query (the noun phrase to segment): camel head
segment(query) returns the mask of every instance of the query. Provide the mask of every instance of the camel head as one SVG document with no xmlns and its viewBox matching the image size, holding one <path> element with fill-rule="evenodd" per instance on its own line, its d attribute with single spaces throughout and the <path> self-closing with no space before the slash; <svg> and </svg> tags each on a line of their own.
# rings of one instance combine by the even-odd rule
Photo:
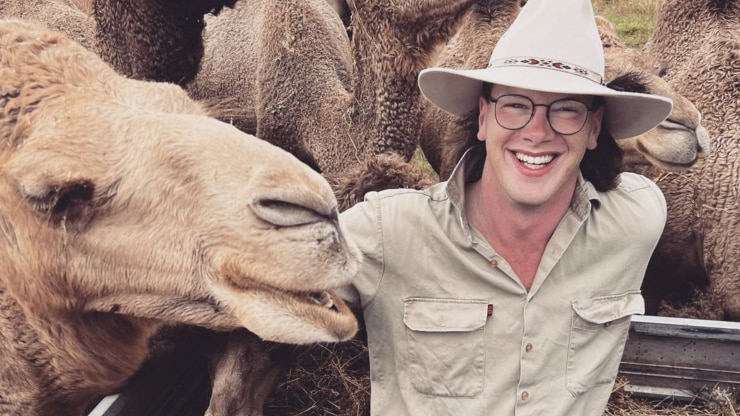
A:
<svg viewBox="0 0 740 416">
<path fill-rule="evenodd" d="M 337 202 L 327 182 L 289 153 L 212 118 L 178 86 L 130 80 L 117 75 L 97 57 L 62 36 L 19 21 L 0 21 L 0 196 L 0 291 L 12 296 L 29 315 L 51 317 L 71 317 L 94 311 L 162 321 L 185 323 L 220 330 L 245 327 L 264 339 L 289 343 L 345 340 L 356 334 L 357 322 L 348 307 L 332 290 L 349 283 L 359 266 L 359 251 L 338 223 Z"/>
<path fill-rule="evenodd" d="M 673 100 L 673 109 L 666 120 L 653 129 L 642 135 L 626 139 L 620 140 L 619 144 L 625 152 L 625 163 L 630 166 L 643 165 L 653 165 L 666 171 L 681 172 L 689 169 L 706 156 L 711 148 L 707 131 L 701 124 L 701 115 L 694 105 L 668 84 L 661 76 L 661 68 L 656 68 L 653 60 L 643 51 L 626 47 L 616 33 L 614 26 L 603 17 L 597 16 L 596 20 L 604 47 L 605 63 L 605 77 L 608 81 L 607 85 L 611 88 L 623 91 L 662 95 Z"/>
</svg>

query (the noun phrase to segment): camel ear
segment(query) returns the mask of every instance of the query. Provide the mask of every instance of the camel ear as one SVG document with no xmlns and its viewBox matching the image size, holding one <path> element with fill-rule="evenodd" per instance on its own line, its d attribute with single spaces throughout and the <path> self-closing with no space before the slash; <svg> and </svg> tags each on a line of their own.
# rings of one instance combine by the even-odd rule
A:
<svg viewBox="0 0 740 416">
<path fill-rule="evenodd" d="M 641 93 L 645 94 L 649 93 L 646 83 L 641 75 L 637 73 L 628 73 L 620 76 L 611 81 L 607 85 L 607 87 L 618 91 L 626 92 Z"/>
</svg>

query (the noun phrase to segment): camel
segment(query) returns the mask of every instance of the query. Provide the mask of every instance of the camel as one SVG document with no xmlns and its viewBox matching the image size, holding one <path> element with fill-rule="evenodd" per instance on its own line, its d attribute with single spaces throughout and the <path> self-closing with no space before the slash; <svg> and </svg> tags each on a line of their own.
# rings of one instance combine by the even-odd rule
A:
<svg viewBox="0 0 740 416">
<path fill-rule="evenodd" d="M 91 12 L 93 18 L 87 18 L 80 7 L 75 7 L 71 0 L 33 0 L 31 4 L 24 0 L 8 0 L 8 7 L 0 6 L 0 16 L 39 20 L 54 29 L 61 31 L 97 53 L 120 73 L 130 78 L 175 83 L 184 87 L 196 76 L 204 59 L 204 31 L 207 15 L 213 19 L 224 9 L 232 8 L 238 0 L 198 0 L 176 1 L 146 0 L 88 0 L 84 8 Z M 196 86 L 195 97 L 199 99 L 205 98 L 215 105 L 222 107 L 219 116 L 249 134 L 257 133 L 255 113 L 253 106 L 245 107 L 243 96 L 251 96 L 254 84 L 241 81 L 244 74 L 229 72 L 219 67 L 223 62 L 234 65 L 229 56 L 242 53 L 246 42 L 253 42 L 244 32 L 253 32 L 252 21 L 241 22 L 238 16 L 226 26 L 230 32 L 219 38 L 218 42 L 230 42 L 226 47 L 226 57 L 212 56 L 205 58 L 205 62 L 219 61 L 213 73 L 202 74 L 199 79 L 206 83 L 206 92 Z M 310 151 L 300 141 L 269 136 L 267 140 L 276 143 L 316 170 L 321 170 Z M 339 16 L 346 25 L 350 23 L 350 11 L 346 2 L 339 0 L 326 0 L 322 8 L 334 10 L 333 19 Z M 236 85 L 222 85 L 209 79 L 225 75 L 237 79 Z M 262 8 L 259 4 L 244 2 L 243 9 Z M 324 33 L 328 36 L 340 36 L 340 31 Z M 235 24 L 241 25 L 235 30 L 229 27 Z M 220 53 L 225 47 L 216 44 Z M 347 37 L 346 28 L 342 28 L 343 36 Z M 248 84 L 248 88 L 234 89 Z M 66 15 L 75 15 L 70 20 Z M 228 84 L 234 79 L 225 79 Z M 229 91 L 224 96 L 223 89 Z"/>
<path fill-rule="evenodd" d="M 662 68 L 656 68 L 649 55 L 638 49 L 627 47 L 617 34 L 614 25 L 602 16 L 596 16 L 596 20 L 604 47 L 605 61 L 605 77 L 611 88 L 666 96 L 673 101 L 673 108 L 667 119 L 655 128 L 639 136 L 620 139 L 618 143 L 625 152 L 625 162 L 629 170 L 634 170 L 636 166 L 651 165 L 667 172 L 683 172 L 688 170 L 707 156 L 711 151 L 710 136 L 701 121 L 702 116 L 693 103 L 678 92 L 661 77 Z"/>
<path fill-rule="evenodd" d="M 329 175 L 336 174 L 374 155 L 394 151 L 408 162 L 416 149 L 421 107 L 416 80 L 418 72 L 430 63 L 438 45 L 444 42 L 455 29 L 461 16 L 473 0 L 406 2 L 356 0 L 348 2 L 352 17 L 352 37 L 350 41 L 340 18 L 325 0 L 268 1 L 237 2 L 234 9 L 223 10 L 217 17 L 208 17 L 205 33 L 205 57 L 196 78 L 185 87 L 194 98 L 227 102 L 241 112 L 229 120 L 237 126 L 284 148 L 297 155 L 311 155 L 318 169 Z"/>
<path fill-rule="evenodd" d="M 700 115 L 692 103 L 678 94 L 663 81 L 648 59 L 637 50 L 627 48 L 617 35 L 612 25 L 602 17 L 596 18 L 605 46 L 605 77 L 610 87 L 627 91 L 652 93 L 670 97 L 674 102 L 674 108 L 668 119 L 651 131 L 640 136 L 619 140 L 618 144 L 625 152 L 625 161 L 628 166 L 650 164 L 669 171 L 682 171 L 689 168 L 709 152 L 709 142 L 705 128 L 700 123 Z M 465 16 L 459 30 L 439 54 L 436 65 L 457 68 L 478 68 L 487 65 L 491 51 L 500 37 L 519 13 L 521 0 L 478 0 Z M 452 116 L 424 101 L 422 129 L 419 141 L 425 156 L 441 179 L 446 179 L 466 149 L 478 142 L 475 136 L 477 125 L 475 115 Z"/>
<path fill-rule="evenodd" d="M 0 19 L 0 186 L 0 239 L 0 356 L 0 414 L 24 416 L 80 415 L 94 398 L 120 389 L 148 357 L 148 339 L 165 325 L 186 324 L 224 332 L 245 328 L 264 340 L 298 344 L 342 341 L 353 337 L 358 328 L 353 312 L 332 290 L 348 283 L 359 267 L 359 252 L 338 221 L 337 202 L 326 180 L 287 152 L 215 119 L 207 108 L 195 102 L 177 85 L 133 80 L 118 75 L 96 55 L 62 35 L 27 21 Z"/>
<path fill-rule="evenodd" d="M 96 25 L 97 52 L 121 74 L 137 79 L 170 82 L 184 85 L 194 77 L 198 70 L 203 54 L 202 33 L 205 25 L 204 16 L 207 12 L 217 14 L 225 7 L 234 7 L 235 0 L 93 0 L 93 14 Z"/>
<path fill-rule="evenodd" d="M 641 172 L 652 177 L 664 192 L 668 206 L 668 220 L 664 233 L 648 268 L 647 278 L 659 281 L 670 281 L 679 278 L 698 280 L 707 279 L 710 285 L 709 291 L 730 320 L 740 320 L 740 243 L 737 236 L 740 232 L 740 180 L 737 174 L 740 168 L 740 155 L 737 150 L 740 139 L 740 14 L 740 0 L 666 0 L 660 11 L 653 34 L 644 49 L 665 72 L 664 78 L 676 91 L 692 101 L 704 116 L 702 120 L 712 138 L 714 148 L 704 162 L 685 172 L 667 174 L 648 167 Z"/>
<path fill-rule="evenodd" d="M 71 0 L 3 0 L 0 4 L 0 17 L 10 17 L 41 22 L 50 29 L 61 32 L 89 49 L 93 50 L 96 46 L 95 37 L 95 25 L 93 20 Z"/>
<path fill-rule="evenodd" d="M 343 211 L 362 201 L 367 192 L 398 188 L 423 189 L 438 182 L 438 178 L 429 171 L 421 166 L 406 162 L 400 155 L 391 152 L 378 155 L 352 166 L 338 174 L 326 177 L 337 197 L 339 212 Z"/>
<path fill-rule="evenodd" d="M 473 0 L 439 1 L 424 3 L 424 7 L 391 3 L 377 10 L 371 2 L 354 4 L 351 42 L 341 19 L 349 19 L 349 4 L 336 0 L 265 1 L 241 2 L 234 0 L 194 0 L 172 3 L 155 0 L 92 0 L 93 18 L 83 22 L 94 39 L 85 39 L 86 43 L 121 74 L 136 79 L 171 82 L 184 86 L 191 96 L 219 107 L 219 117 L 242 130 L 282 147 L 316 170 L 332 175 L 382 153 L 394 152 L 409 161 L 417 147 L 419 103 L 416 74 L 429 63 L 437 47 L 452 33 L 464 10 Z M 297 41 L 286 50 L 281 44 L 282 35 Z M 39 20 L 45 21 L 44 3 L 34 9 Z M 376 91 L 375 85 L 384 85 L 383 89 Z M 61 27 L 68 34 L 73 28 Z"/>
</svg>

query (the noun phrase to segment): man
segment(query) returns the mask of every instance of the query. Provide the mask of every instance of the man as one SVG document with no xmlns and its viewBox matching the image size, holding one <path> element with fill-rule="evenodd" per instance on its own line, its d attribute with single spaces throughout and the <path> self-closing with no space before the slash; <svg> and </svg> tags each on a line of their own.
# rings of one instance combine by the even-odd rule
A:
<svg viewBox="0 0 740 416">
<path fill-rule="evenodd" d="M 610 90 L 603 85 L 604 56 L 589 0 L 530 0 L 494 49 L 488 68 L 476 70 L 430 69 L 421 72 L 418 83 L 424 96 L 440 108 L 460 116 L 478 110 L 478 146 L 467 152 L 449 180 L 422 191 L 398 190 L 367 194 L 366 200 L 341 215 L 364 254 L 364 266 L 345 296 L 361 302 L 368 334 L 371 371 L 371 414 L 385 416 L 422 415 L 601 416 L 608 400 L 628 333 L 630 316 L 645 311 L 639 288 L 650 256 L 658 241 L 666 219 L 665 201 L 657 186 L 639 174 L 621 173 L 621 152 L 613 140 L 641 134 L 660 123 L 671 111 L 671 102 L 665 98 Z"/>
</svg>

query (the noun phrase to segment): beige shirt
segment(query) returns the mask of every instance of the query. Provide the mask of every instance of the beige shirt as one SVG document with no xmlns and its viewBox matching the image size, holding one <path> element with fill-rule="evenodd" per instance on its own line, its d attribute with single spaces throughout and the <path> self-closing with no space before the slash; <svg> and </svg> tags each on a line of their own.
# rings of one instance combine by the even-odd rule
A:
<svg viewBox="0 0 740 416">
<path fill-rule="evenodd" d="M 599 194 L 591 184 L 580 178 L 571 206 L 548 243 L 530 291 L 526 290 L 505 259 L 500 257 L 464 217 L 464 167 L 459 166 L 450 179 L 423 191 L 395 190 L 368 194 L 365 201 L 342 214 L 342 219 L 365 255 L 363 268 L 344 295 L 350 300 L 361 301 L 368 334 L 371 374 L 371 414 L 381 416 L 422 415 L 551 416 L 602 415 L 611 392 L 629 329 L 630 316 L 645 311 L 640 286 L 651 254 L 661 234 L 667 216 L 664 197 L 656 185 L 642 176 L 624 172 L 617 190 Z M 469 153 L 462 162 L 470 164 L 475 154 Z"/>
</svg>

